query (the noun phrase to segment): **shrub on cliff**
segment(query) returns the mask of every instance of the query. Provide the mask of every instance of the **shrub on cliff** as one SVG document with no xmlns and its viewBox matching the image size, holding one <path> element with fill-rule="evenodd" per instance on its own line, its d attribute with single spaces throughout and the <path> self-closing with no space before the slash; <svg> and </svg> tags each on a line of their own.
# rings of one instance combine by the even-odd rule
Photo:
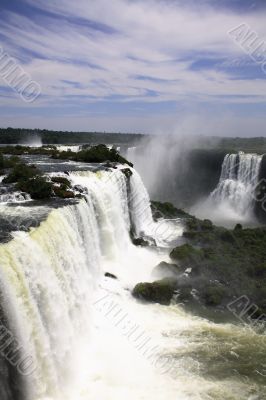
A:
<svg viewBox="0 0 266 400">
<path fill-rule="evenodd" d="M 83 150 L 77 153 L 76 154 L 74 158 L 77 161 L 89 163 L 102 163 L 107 161 L 120 163 L 123 164 L 127 164 L 133 168 L 133 164 L 129 162 L 124 158 L 114 149 L 109 149 L 106 145 L 102 144 L 99 145 L 95 146 L 88 149 Z"/>
<path fill-rule="evenodd" d="M 52 195 L 52 185 L 51 183 L 46 181 L 44 177 L 37 176 L 36 177 L 22 181 L 22 180 L 17 183 L 17 189 L 26 193 L 30 194 L 31 198 L 37 200 L 47 199 L 51 197 Z"/>
<path fill-rule="evenodd" d="M 34 166 L 30 166 L 22 163 L 18 163 L 17 165 L 16 163 L 12 170 L 6 178 L 4 178 L 3 183 L 14 183 L 26 180 L 38 176 L 36 175 L 41 175 L 41 172 Z"/>
<path fill-rule="evenodd" d="M 168 202 L 162 203 L 163 202 L 153 201 L 152 200 L 151 205 L 152 209 L 154 218 L 156 219 L 164 217 L 165 218 L 171 218 L 186 217 L 188 214 L 184 211 L 182 209 L 178 209 L 172 204 Z"/>
<path fill-rule="evenodd" d="M 175 289 L 175 282 L 170 279 L 163 279 L 163 280 L 152 282 L 154 283 L 140 283 L 136 285 L 132 293 L 135 298 L 149 302 L 162 304 L 163 305 L 169 305 L 173 296 Z"/>
<path fill-rule="evenodd" d="M 179 261 L 181 264 L 189 266 L 190 264 L 193 265 L 197 264 L 202 261 L 204 257 L 204 253 L 201 249 L 197 249 L 192 246 L 189 244 L 184 244 L 184 245 L 174 248 L 170 254 L 171 259 L 176 260 L 174 261 Z"/>
</svg>

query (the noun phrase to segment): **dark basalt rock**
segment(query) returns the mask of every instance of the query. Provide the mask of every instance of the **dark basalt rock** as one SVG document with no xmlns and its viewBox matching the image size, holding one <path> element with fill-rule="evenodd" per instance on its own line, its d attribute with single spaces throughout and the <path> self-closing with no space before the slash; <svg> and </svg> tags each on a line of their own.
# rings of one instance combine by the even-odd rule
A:
<svg viewBox="0 0 266 400">
<path fill-rule="evenodd" d="M 88 189 L 80 185 L 75 185 L 73 189 L 78 192 L 82 194 L 82 193 L 86 193 L 86 194 L 88 193 Z"/>
<path fill-rule="evenodd" d="M 57 183 L 61 185 L 64 185 L 66 187 L 71 187 L 71 183 L 70 182 L 67 178 L 59 176 L 57 177 L 52 177 L 51 180 L 53 183 Z"/>
<path fill-rule="evenodd" d="M 121 169 L 121 172 L 129 179 L 133 174 L 133 172 L 128 168 L 124 168 L 126 169 Z"/>
<path fill-rule="evenodd" d="M 107 272 L 105 273 L 105 277 L 107 277 L 113 279 L 118 279 L 117 276 L 114 275 L 114 274 Z"/>
<path fill-rule="evenodd" d="M 142 238 L 133 238 L 132 241 L 134 245 L 139 246 L 145 247 L 149 246 L 149 242 Z"/>
<path fill-rule="evenodd" d="M 178 294 L 177 301 L 184 302 L 188 302 L 193 300 L 192 291 L 192 287 L 191 285 L 189 286 L 180 288 L 178 291 Z"/>
<path fill-rule="evenodd" d="M 69 190 L 67 190 L 63 187 L 58 187 L 54 186 L 53 189 L 54 192 L 57 197 L 65 199 L 70 199 L 75 198 L 75 195 L 73 191 Z"/>
</svg>

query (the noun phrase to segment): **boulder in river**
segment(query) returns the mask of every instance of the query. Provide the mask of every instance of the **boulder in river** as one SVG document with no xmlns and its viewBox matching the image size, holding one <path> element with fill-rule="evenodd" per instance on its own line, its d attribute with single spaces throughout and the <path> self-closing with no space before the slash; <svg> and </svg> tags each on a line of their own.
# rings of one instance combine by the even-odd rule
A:
<svg viewBox="0 0 266 400">
<path fill-rule="evenodd" d="M 157 281 L 150 283 L 146 282 L 137 284 L 133 290 L 133 296 L 138 299 L 153 303 L 158 303 L 164 305 L 169 305 L 174 294 L 176 286 L 175 280 L 169 279 L 165 279 Z"/>
</svg>

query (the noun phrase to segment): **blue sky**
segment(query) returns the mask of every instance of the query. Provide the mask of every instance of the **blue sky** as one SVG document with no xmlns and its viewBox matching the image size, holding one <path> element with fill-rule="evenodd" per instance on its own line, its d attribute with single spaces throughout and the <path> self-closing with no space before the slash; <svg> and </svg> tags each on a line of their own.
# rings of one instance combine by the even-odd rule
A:
<svg viewBox="0 0 266 400">
<path fill-rule="evenodd" d="M 0 77 L 0 126 L 92 131 L 97 130 L 131 132 L 222 135 L 227 136 L 266 136 L 266 75 L 261 68 L 228 32 L 237 27 L 244 24 L 257 34 L 259 42 L 266 43 L 266 1 L 244 0 L 70 0 L 1 0 L 0 19 L 0 47 L 15 59 L 32 78 L 41 85 L 42 91 L 37 100 L 30 104 L 22 101 L 19 95 L 6 85 L 5 80 Z"/>
</svg>

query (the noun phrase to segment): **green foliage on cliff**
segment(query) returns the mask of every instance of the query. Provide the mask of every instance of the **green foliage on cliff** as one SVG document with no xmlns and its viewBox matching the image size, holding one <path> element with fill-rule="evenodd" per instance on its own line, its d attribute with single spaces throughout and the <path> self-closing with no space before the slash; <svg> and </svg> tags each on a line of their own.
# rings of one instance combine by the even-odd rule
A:
<svg viewBox="0 0 266 400">
<path fill-rule="evenodd" d="M 194 285 L 208 305 L 215 305 L 223 301 L 229 300 L 236 296 L 246 295 L 266 313 L 265 291 L 266 283 L 266 266 L 265 262 L 266 258 L 266 228 L 243 229 L 239 224 L 232 230 L 228 230 L 224 228 L 219 228 L 202 221 L 195 218 L 192 218 L 187 221 L 187 231 L 183 234 L 188 240 L 190 244 L 185 245 L 177 248 L 172 251 L 171 256 L 178 260 L 181 264 L 185 262 L 191 267 L 194 281 Z M 218 286 L 213 284 L 213 282 L 219 282 Z M 201 256 L 197 257 L 198 252 Z"/>
<path fill-rule="evenodd" d="M 49 199 L 52 195 L 52 185 L 49 181 L 48 183 L 45 178 L 40 176 L 36 176 L 36 177 L 18 182 L 16 186 L 18 190 L 28 193 L 31 197 L 32 199 L 36 200 Z"/>
<path fill-rule="evenodd" d="M 17 163 L 19 164 L 15 164 L 12 170 L 6 178 L 4 178 L 3 183 L 14 183 L 27 180 L 31 178 L 38 176 L 36 175 L 41 175 L 41 173 L 35 166 L 31 166 L 21 163 Z"/>
<path fill-rule="evenodd" d="M 127 164 L 131 166 L 133 166 L 133 165 L 120 155 L 115 149 L 111 149 L 107 148 L 107 146 L 103 144 L 99 144 L 101 145 L 94 146 L 88 149 L 80 151 L 74 156 L 74 160 L 82 162 L 91 163 L 101 163 L 109 161 L 123 164 Z"/>
</svg>

